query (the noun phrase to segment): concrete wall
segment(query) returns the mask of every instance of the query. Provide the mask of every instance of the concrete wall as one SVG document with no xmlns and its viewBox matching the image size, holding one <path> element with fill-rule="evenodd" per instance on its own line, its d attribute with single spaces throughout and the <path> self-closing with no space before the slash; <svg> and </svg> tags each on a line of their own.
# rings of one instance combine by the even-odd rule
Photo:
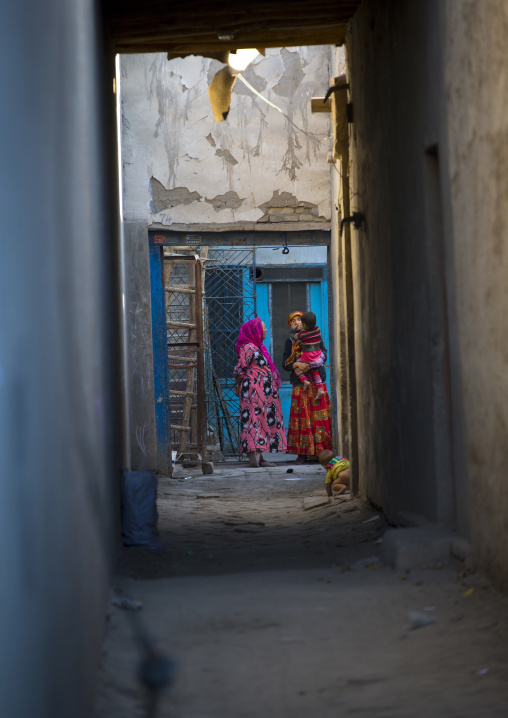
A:
<svg viewBox="0 0 508 718">
<path fill-rule="evenodd" d="M 480 3 L 471 0 L 374 2 L 365 0 L 351 23 L 347 45 L 354 118 L 351 128 L 353 195 L 356 206 L 366 214 L 366 229 L 353 233 L 355 308 L 361 484 L 368 496 L 396 522 L 404 520 L 403 512 L 412 512 L 456 527 L 470 542 L 478 563 L 502 585 L 508 587 L 508 453 L 506 437 L 508 422 L 508 341 L 506 337 L 508 241 L 506 237 L 508 172 L 508 61 L 505 49 L 508 32 L 508 9 L 502 0 Z"/>
<path fill-rule="evenodd" d="M 343 89 L 332 94 L 330 101 L 334 126 L 334 140 L 332 156 L 334 163 L 332 173 L 332 194 L 334 211 L 332 221 L 330 256 L 330 267 L 334 321 L 333 341 L 335 357 L 333 372 L 339 417 L 337 442 L 340 453 L 348 458 L 352 468 L 351 489 L 355 496 L 359 491 L 359 471 L 357 418 L 355 338 L 351 230 L 350 217 L 359 209 L 351 196 L 350 171 L 349 125 L 347 111 L 349 95 L 344 78 L 346 74 L 346 65 L 343 46 L 334 50 L 334 73 L 333 84 L 344 84 Z"/>
<path fill-rule="evenodd" d="M 0 25 L 0 71 L 3 96 L 0 129 L 2 147 L 0 209 L 3 239 L 0 266 L 0 585 L 0 715 L 12 718 L 85 718 L 90 710 L 104 624 L 109 568 L 115 544 L 116 485 L 118 478 L 117 345 L 117 197 L 111 180 L 117 165 L 110 148 L 114 146 L 114 58 L 104 38 L 95 3 L 84 0 L 54 0 L 50 3 L 24 0 L 4 8 Z"/>
<path fill-rule="evenodd" d="M 354 118 L 351 128 L 352 180 L 351 208 L 365 212 L 366 224 L 362 231 L 353 231 L 352 240 L 358 406 L 359 469 L 361 489 L 395 521 L 401 521 L 400 511 L 408 511 L 435 520 L 454 522 L 448 410 L 449 401 L 448 338 L 446 327 L 447 306 L 442 285 L 444 254 L 440 182 L 441 172 L 435 152 L 446 155 L 446 125 L 443 118 L 442 26 L 438 2 L 429 0 L 380 2 L 364 1 L 351 24 L 347 47 Z"/>
<path fill-rule="evenodd" d="M 456 275 L 457 341 L 460 353 L 463 390 L 464 441 L 455 448 L 461 462 L 464 481 L 468 482 L 471 500 L 469 513 L 471 542 L 478 562 L 508 589 L 508 328 L 508 56 L 506 50 L 508 31 L 508 7 L 503 0 L 480 2 L 455 0 L 446 3 L 446 107 L 448 116 L 449 168 L 449 187 L 452 211 L 454 271 Z"/>
<path fill-rule="evenodd" d="M 207 88 L 221 66 L 219 62 L 193 56 L 168 62 L 165 54 L 122 56 L 122 144 L 124 175 L 124 204 L 126 220 L 146 220 L 150 225 L 186 229 L 190 225 L 195 229 L 303 229 L 328 227 L 330 218 L 330 178 L 326 160 L 330 145 L 330 114 L 310 114 L 310 97 L 324 94 L 328 86 L 330 49 L 326 47 L 267 49 L 266 57 L 258 56 L 242 75 L 261 94 L 283 112 L 267 104 L 238 79 L 233 88 L 231 109 L 226 122 L 214 122 Z"/>
<path fill-rule="evenodd" d="M 341 454 L 351 459 L 350 448 L 350 434 L 347 410 L 347 377 L 345 344 L 344 302 L 341 302 L 341 292 L 343 285 L 341 281 L 342 273 L 342 259 L 340 249 L 340 223 L 343 215 L 341 163 L 336 161 L 331 167 L 331 185 L 332 207 L 331 240 L 329 255 L 330 259 L 329 266 L 330 276 L 329 283 L 330 305 L 330 316 L 333 312 L 334 320 L 332 324 L 330 338 L 330 347 L 333 357 L 331 365 L 330 387 L 336 394 L 338 417 L 338 431 L 334 441 Z M 344 46 L 333 50 L 331 65 L 331 74 L 336 77 L 346 74 L 346 64 Z"/>
<path fill-rule="evenodd" d="M 145 222 L 125 222 L 124 228 L 126 279 L 126 343 L 129 348 L 127 367 L 128 378 L 130 453 L 130 468 L 135 471 L 157 470 L 157 448 L 155 423 L 152 328 L 150 285 L 150 269 L 148 245 L 148 229 Z"/>
</svg>

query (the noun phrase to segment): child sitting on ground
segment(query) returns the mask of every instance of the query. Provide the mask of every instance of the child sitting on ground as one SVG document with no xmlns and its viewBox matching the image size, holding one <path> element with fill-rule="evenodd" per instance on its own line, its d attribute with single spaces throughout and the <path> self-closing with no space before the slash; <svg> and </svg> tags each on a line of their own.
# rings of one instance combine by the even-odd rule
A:
<svg viewBox="0 0 508 718">
<path fill-rule="evenodd" d="M 350 481 L 350 464 L 348 460 L 343 457 L 337 456 L 330 450 L 324 450 L 318 456 L 318 461 L 327 471 L 325 482 L 326 494 L 331 497 L 334 490 L 339 496 L 344 493 L 349 485 Z"/>
<path fill-rule="evenodd" d="M 310 364 L 310 368 L 308 372 L 300 375 L 299 379 L 303 384 L 304 391 L 309 389 L 311 379 L 317 387 L 316 399 L 320 399 L 324 392 L 323 384 L 317 367 L 321 366 L 324 362 L 324 355 L 321 349 L 321 336 L 320 329 L 316 324 L 316 315 L 312 312 L 303 312 L 301 316 L 301 321 L 303 330 L 294 334 L 294 336 L 300 343 L 302 352 L 299 361 Z"/>
</svg>

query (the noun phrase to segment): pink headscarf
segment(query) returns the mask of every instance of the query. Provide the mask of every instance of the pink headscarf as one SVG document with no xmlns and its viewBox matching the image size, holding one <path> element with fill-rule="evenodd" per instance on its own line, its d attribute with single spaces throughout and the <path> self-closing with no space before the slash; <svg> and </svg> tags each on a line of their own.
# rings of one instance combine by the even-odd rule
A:
<svg viewBox="0 0 508 718">
<path fill-rule="evenodd" d="M 250 320 L 241 326 L 238 339 L 236 345 L 236 351 L 239 356 L 240 350 L 244 344 L 251 343 L 259 348 L 269 364 L 274 380 L 278 386 L 281 384 L 281 377 L 266 347 L 263 342 L 263 330 L 262 321 L 259 317 Z"/>
</svg>

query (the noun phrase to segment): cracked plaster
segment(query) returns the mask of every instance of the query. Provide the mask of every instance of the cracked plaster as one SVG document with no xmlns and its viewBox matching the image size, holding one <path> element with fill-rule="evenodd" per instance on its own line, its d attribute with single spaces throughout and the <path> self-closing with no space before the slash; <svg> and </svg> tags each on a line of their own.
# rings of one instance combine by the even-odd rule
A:
<svg viewBox="0 0 508 718">
<path fill-rule="evenodd" d="M 239 163 L 238 162 L 229 150 L 225 149 L 217 149 L 215 153 L 216 156 L 221 157 L 224 161 L 230 163 L 228 164 L 236 165 Z"/>
<path fill-rule="evenodd" d="M 304 78 L 303 63 L 297 51 L 289 52 L 286 48 L 282 48 L 281 55 L 284 65 L 285 70 L 278 83 L 273 87 L 273 91 L 280 96 L 290 98 L 296 93 L 299 86 Z"/>
<path fill-rule="evenodd" d="M 206 199 L 207 202 L 212 205 L 215 210 L 218 211 L 225 209 L 238 209 L 242 204 L 245 200 L 239 197 L 237 193 L 232 191 L 228 191 L 228 192 L 222 195 L 218 195 L 212 199 Z"/>
<path fill-rule="evenodd" d="M 201 199 L 201 195 L 196 192 L 190 192 L 186 187 L 178 187 L 168 191 L 159 181 L 152 177 L 150 180 L 150 191 L 152 199 L 149 207 L 154 215 L 162 210 L 170 208 L 180 205 L 186 205 Z"/>
<path fill-rule="evenodd" d="M 319 215 L 330 220 L 330 172 L 326 159 L 330 144 L 330 117 L 326 114 L 310 115 L 310 97 L 326 91 L 329 79 L 329 47 L 306 47 L 286 50 L 268 49 L 266 57 L 258 57 L 245 73 L 245 77 L 268 99 L 280 107 L 298 127 L 307 131 L 312 137 L 294 128 L 282 114 L 265 103 L 238 80 L 233 89 L 231 109 L 227 123 L 214 123 L 208 96 L 208 81 L 222 65 L 216 61 L 195 57 L 167 61 L 165 55 L 122 56 L 122 150 L 124 162 L 124 211 L 126 219 L 146 219 L 149 224 L 256 224 L 265 214 L 261 207 L 272 199 L 275 192 L 292 194 L 295 198 L 319 208 Z M 193 200 L 179 205 L 173 201 L 163 207 L 164 199 L 175 189 L 184 189 Z M 214 199 L 226 195 L 236 198 L 234 208 L 226 206 L 220 210 L 208 201 L 197 201 L 197 197 Z M 152 177 L 161 184 L 154 196 Z M 275 88 L 286 93 L 294 89 L 290 96 L 276 94 Z"/>
</svg>

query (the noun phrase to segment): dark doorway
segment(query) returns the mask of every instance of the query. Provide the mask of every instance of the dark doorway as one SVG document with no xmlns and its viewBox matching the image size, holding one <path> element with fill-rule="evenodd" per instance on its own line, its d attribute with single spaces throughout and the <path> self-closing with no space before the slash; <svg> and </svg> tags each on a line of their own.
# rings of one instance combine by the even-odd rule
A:
<svg viewBox="0 0 508 718">
<path fill-rule="evenodd" d="M 283 355 L 285 342 L 288 335 L 288 317 L 291 312 L 296 310 L 303 311 L 307 310 L 307 282 L 274 282 L 272 285 L 272 321 L 273 355 L 278 363 Z M 287 379 L 287 376 L 282 378 Z"/>
</svg>

